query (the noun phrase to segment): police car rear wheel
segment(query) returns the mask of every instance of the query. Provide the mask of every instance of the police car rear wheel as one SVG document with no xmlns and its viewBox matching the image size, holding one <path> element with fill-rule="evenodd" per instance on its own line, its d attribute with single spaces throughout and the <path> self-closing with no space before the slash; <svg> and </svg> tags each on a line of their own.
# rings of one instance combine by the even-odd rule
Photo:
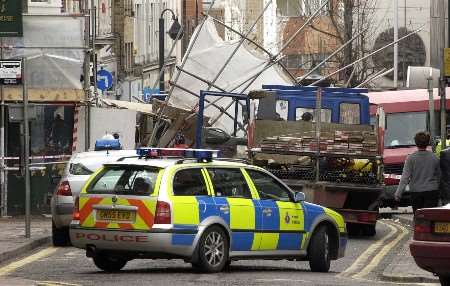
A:
<svg viewBox="0 0 450 286">
<path fill-rule="evenodd" d="M 228 239 L 224 231 L 219 227 L 213 226 L 205 231 L 200 241 L 199 248 L 199 261 L 198 265 L 200 269 L 206 272 L 212 273 L 221 271 L 225 266 L 228 260 L 229 254 L 229 244 Z"/>
<path fill-rule="evenodd" d="M 328 272 L 330 268 L 330 260 L 329 251 L 330 247 L 328 231 L 326 226 L 320 226 L 314 233 L 311 239 L 311 242 L 308 249 L 309 261 L 310 267 L 313 272 Z"/>
<path fill-rule="evenodd" d="M 96 266 L 102 270 L 106 272 L 115 272 L 119 271 L 126 265 L 127 261 L 123 259 L 104 255 L 96 255 L 92 258 Z"/>
</svg>

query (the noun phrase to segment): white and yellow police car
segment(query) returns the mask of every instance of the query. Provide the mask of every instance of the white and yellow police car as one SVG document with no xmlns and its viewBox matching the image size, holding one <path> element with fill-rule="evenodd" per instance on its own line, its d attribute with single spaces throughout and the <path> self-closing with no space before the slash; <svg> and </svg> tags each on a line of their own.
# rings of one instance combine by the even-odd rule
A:
<svg viewBox="0 0 450 286">
<path fill-rule="evenodd" d="M 86 255 L 94 260 L 95 265 L 101 269 L 110 272 L 119 271 L 132 259 L 180 258 L 206 272 L 219 272 L 233 260 L 248 259 L 275 259 L 308 260 L 312 271 L 327 272 L 330 267 L 330 261 L 344 256 L 347 240 L 345 224 L 342 216 L 327 208 L 305 202 L 303 193 L 294 193 L 281 181 L 263 169 L 251 165 L 218 159 L 216 152 L 206 150 L 141 148 L 135 158 L 124 158 L 114 163 L 105 164 L 87 182 L 76 201 L 70 231 L 71 240 L 74 246 L 86 250 Z"/>
</svg>

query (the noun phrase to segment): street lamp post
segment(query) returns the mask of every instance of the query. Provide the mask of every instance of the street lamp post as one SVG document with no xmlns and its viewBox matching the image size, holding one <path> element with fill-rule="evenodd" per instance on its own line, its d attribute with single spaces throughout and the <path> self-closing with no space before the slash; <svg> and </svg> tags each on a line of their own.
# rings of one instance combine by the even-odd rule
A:
<svg viewBox="0 0 450 286">
<path fill-rule="evenodd" d="M 170 38 L 176 41 L 177 40 L 182 37 L 182 35 L 178 35 L 181 28 L 181 26 L 173 10 L 169 9 L 164 9 L 161 13 L 159 20 L 159 60 L 160 82 L 160 93 L 164 93 L 165 89 L 165 72 L 163 72 L 164 67 L 165 63 L 165 25 L 165 21 L 163 17 L 165 12 L 171 12 L 172 16 L 173 23 L 171 27 L 168 32 Z"/>
</svg>

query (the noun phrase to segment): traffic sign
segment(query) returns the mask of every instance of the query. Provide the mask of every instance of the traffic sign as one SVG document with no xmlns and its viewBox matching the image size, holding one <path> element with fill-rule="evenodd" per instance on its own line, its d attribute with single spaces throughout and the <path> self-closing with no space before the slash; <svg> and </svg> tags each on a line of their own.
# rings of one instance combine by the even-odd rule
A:
<svg viewBox="0 0 450 286">
<path fill-rule="evenodd" d="M 20 85 L 22 82 L 22 61 L 20 60 L 0 60 L 0 84 L 3 85 Z"/>
<path fill-rule="evenodd" d="M 112 74 L 108 71 L 104 69 L 102 69 L 97 72 L 97 88 L 103 91 L 105 91 L 109 89 L 113 86 L 113 78 Z"/>
<path fill-rule="evenodd" d="M 446 77 L 450 77 L 450 48 L 445 48 L 444 51 L 444 76 Z"/>
</svg>

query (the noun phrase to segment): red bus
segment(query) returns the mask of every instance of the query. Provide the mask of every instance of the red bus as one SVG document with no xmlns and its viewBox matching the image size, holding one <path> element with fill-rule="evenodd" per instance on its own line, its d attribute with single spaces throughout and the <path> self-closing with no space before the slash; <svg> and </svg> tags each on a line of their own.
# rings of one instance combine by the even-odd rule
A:
<svg viewBox="0 0 450 286">
<path fill-rule="evenodd" d="M 394 206 L 394 199 L 393 195 L 399 182 L 406 156 L 414 152 L 416 149 L 414 142 L 414 135 L 419 131 L 431 130 L 429 124 L 429 92 L 425 89 L 419 89 L 417 90 L 407 90 L 376 92 L 369 92 L 369 98 L 371 105 L 371 118 L 375 118 L 377 106 L 382 106 L 386 115 L 386 124 L 384 138 L 384 149 L 383 154 L 386 191 L 383 193 L 382 204 L 385 206 Z M 435 126 L 433 126 L 436 136 L 440 136 L 440 98 L 438 95 L 438 89 L 434 89 L 433 93 L 435 114 Z M 403 201 L 402 199 L 401 205 L 409 205 L 409 201 L 407 195 Z M 450 111 L 450 99 L 446 99 L 446 109 Z M 447 112 L 447 122 L 450 122 L 449 117 L 450 112 Z M 447 88 L 448 97 L 450 98 L 450 88 Z"/>
</svg>

